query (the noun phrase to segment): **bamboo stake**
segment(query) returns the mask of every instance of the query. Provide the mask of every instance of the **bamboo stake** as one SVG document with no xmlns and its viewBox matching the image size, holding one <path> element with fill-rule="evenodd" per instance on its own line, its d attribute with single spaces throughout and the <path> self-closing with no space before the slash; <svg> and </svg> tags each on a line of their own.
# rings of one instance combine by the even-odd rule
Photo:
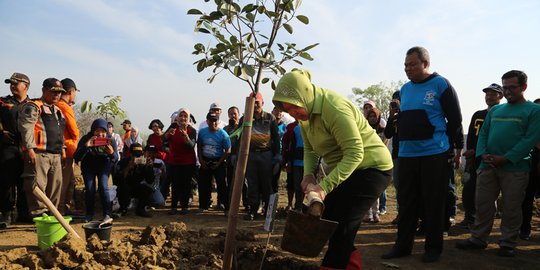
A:
<svg viewBox="0 0 540 270">
<path fill-rule="evenodd" d="M 223 269 L 228 270 L 232 269 L 232 253 L 235 248 L 236 240 L 235 238 L 240 200 L 245 173 L 247 165 L 252 128 L 252 125 L 245 125 L 241 136 L 240 145 L 237 162 L 235 169 L 234 181 L 228 217 L 228 226 L 226 235 L 223 265 Z M 247 97 L 246 99 L 243 123 L 252 123 L 253 117 L 255 98 L 253 97 Z"/>
<path fill-rule="evenodd" d="M 35 196 L 44 203 L 53 214 L 56 218 L 66 230 L 67 231 L 72 234 L 76 237 L 80 239 L 81 238 L 77 233 L 62 216 L 54 205 L 46 195 L 37 185 L 35 185 L 32 191 Z"/>
</svg>

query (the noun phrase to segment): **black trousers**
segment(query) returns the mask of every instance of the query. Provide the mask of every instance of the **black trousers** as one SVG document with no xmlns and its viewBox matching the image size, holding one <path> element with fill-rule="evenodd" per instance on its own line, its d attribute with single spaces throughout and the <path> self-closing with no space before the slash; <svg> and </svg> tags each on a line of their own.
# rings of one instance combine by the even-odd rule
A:
<svg viewBox="0 0 540 270">
<path fill-rule="evenodd" d="M 327 252 L 322 262 L 322 266 L 340 269 L 345 269 L 349 260 L 351 253 L 355 250 L 354 243 L 357 232 L 363 218 L 373 204 L 379 197 L 389 184 L 391 180 L 391 170 L 385 172 L 374 169 L 368 169 L 364 170 L 357 170 L 348 178 L 329 193 L 324 200 L 325 208 L 322 218 L 339 222 L 338 227 L 330 239 Z"/>
<path fill-rule="evenodd" d="M 200 168 L 199 173 L 199 182 L 198 186 L 199 194 L 199 209 L 208 209 L 210 204 L 212 188 L 212 179 L 215 178 L 217 187 L 218 202 L 223 204 L 226 210 L 230 209 L 229 208 L 229 203 L 228 196 L 229 192 L 228 187 L 226 180 L 226 164 L 222 164 L 214 170 L 209 168 L 205 169 Z"/>
<path fill-rule="evenodd" d="M 6 159 L 2 158 L 0 162 L 0 212 L 6 212 L 13 211 L 16 205 L 18 214 L 21 218 L 27 216 L 28 210 L 25 194 L 23 188 L 23 178 L 21 177 L 23 170 L 23 160 L 21 156 L 12 156 Z M 1 155 L 5 154 L 0 152 Z"/>
<path fill-rule="evenodd" d="M 173 179 L 172 183 L 172 190 L 171 209 L 175 209 L 178 207 L 178 203 L 180 203 L 180 207 L 187 209 L 189 205 L 189 199 L 191 195 L 191 181 L 196 169 L 195 165 L 172 165 L 171 167 L 172 171 L 171 171 Z"/>
<path fill-rule="evenodd" d="M 399 158 L 399 165 L 398 173 L 399 181 L 398 192 L 400 195 L 398 199 L 399 209 L 399 216 L 397 240 L 394 248 L 403 253 L 411 253 L 413 246 L 415 233 L 418 223 L 419 217 L 422 217 L 426 236 L 425 247 L 426 252 L 442 253 L 443 247 L 443 234 L 445 211 L 445 207 L 449 184 L 448 161 L 448 153 L 444 153 L 430 156 Z"/>
</svg>

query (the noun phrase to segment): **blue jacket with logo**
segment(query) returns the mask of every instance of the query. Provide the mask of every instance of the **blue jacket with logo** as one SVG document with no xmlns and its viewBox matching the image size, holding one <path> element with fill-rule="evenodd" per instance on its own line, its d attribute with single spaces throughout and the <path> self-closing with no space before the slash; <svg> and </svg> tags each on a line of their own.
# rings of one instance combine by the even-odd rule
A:
<svg viewBox="0 0 540 270">
<path fill-rule="evenodd" d="M 458 97 L 454 89 L 448 80 L 436 73 L 434 73 L 421 82 L 415 83 L 410 81 L 401 87 L 401 111 L 399 115 L 398 124 L 400 145 L 399 146 L 399 157 L 413 157 L 428 156 L 443 153 L 449 150 L 451 145 L 456 143 L 458 133 L 461 125 L 462 117 Z"/>
</svg>

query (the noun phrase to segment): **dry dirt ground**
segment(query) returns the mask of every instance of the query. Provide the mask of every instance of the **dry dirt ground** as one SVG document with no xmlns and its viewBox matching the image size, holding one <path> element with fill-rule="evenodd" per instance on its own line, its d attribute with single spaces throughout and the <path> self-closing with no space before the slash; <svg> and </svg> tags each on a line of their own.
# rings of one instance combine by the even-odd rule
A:
<svg viewBox="0 0 540 270">
<path fill-rule="evenodd" d="M 112 243 L 96 247 L 96 238 L 88 243 L 86 251 L 77 255 L 92 253 L 103 262 L 103 253 L 109 250 L 116 250 L 119 245 L 127 245 L 129 241 L 133 247 L 129 247 L 132 257 L 126 256 L 125 262 L 117 262 L 115 269 L 172 269 L 218 269 L 221 265 L 224 234 L 227 224 L 227 219 L 221 211 L 213 210 L 202 213 L 196 213 L 196 202 L 189 214 L 184 216 L 167 214 L 167 209 L 155 209 L 152 218 L 142 218 L 131 214 L 114 221 L 111 239 Z M 408 257 L 390 260 L 381 260 L 380 255 L 391 248 L 396 235 L 396 227 L 390 223 L 395 216 L 395 198 L 390 190 L 388 201 L 388 212 L 378 224 L 362 224 L 356 239 L 356 245 L 362 254 L 364 269 L 540 269 L 540 217 L 534 217 L 532 238 L 529 242 L 520 240 L 516 258 L 503 258 L 496 255 L 497 247 L 496 242 L 500 232 L 498 228 L 500 220 L 496 220 L 489 247 L 482 251 L 462 251 L 454 248 L 456 241 L 467 238 L 467 230 L 452 228 L 445 240 L 444 252 L 439 262 L 431 264 L 421 263 L 420 259 L 423 249 L 423 237 L 417 237 L 413 254 Z M 258 269 L 262 260 L 262 256 L 268 235 L 263 229 L 264 221 L 260 219 L 255 221 L 243 221 L 241 211 L 237 226 L 241 234 L 239 244 L 238 269 Z M 38 252 L 35 226 L 31 224 L 15 224 L 6 230 L 0 231 L 0 251 L 10 250 L 14 253 L 29 253 L 23 261 L 33 260 L 36 266 L 36 256 L 43 258 L 42 263 L 49 257 L 59 257 L 60 247 L 54 247 L 45 252 Z M 324 252 L 317 258 L 309 259 L 285 252 L 279 248 L 286 219 L 283 214 L 275 223 L 274 231 L 270 236 L 270 249 L 262 269 L 317 269 Z M 177 258 L 177 263 L 157 262 L 162 268 L 143 267 L 146 258 L 163 258 L 155 252 L 167 252 L 168 259 Z M 84 233 L 81 222 L 75 220 L 72 224 L 75 230 L 83 237 Z M 0 269 L 8 269 L 10 262 L 1 258 L 8 258 L 0 252 Z M 88 263 L 76 269 L 111 269 L 110 265 L 103 268 Z M 281 191 L 279 207 L 286 205 L 286 195 Z M 107 257 L 118 257 L 120 253 L 106 253 Z M 61 269 L 70 269 L 76 266 L 57 265 Z M 462 214 L 460 210 L 456 221 L 462 220 Z M 175 233 L 180 227 L 185 233 Z M 153 235 L 153 240 L 148 240 L 148 233 Z M 151 251 L 146 250 L 151 241 Z M 201 254 L 196 254 L 195 249 L 200 250 Z M 183 239 L 176 243 L 174 239 Z M 175 252 L 182 255 L 170 255 Z M 139 243 L 141 248 L 135 248 Z"/>
</svg>

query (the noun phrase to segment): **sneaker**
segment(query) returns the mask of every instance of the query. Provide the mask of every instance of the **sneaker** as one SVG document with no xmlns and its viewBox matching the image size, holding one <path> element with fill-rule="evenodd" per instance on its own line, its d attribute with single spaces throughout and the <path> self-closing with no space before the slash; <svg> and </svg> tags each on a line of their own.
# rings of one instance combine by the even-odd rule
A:
<svg viewBox="0 0 540 270">
<path fill-rule="evenodd" d="M 108 224 L 113 222 L 113 218 L 110 217 L 112 216 L 106 215 L 105 216 L 100 224 L 100 226 L 103 224 Z"/>
<path fill-rule="evenodd" d="M 384 210 L 380 210 L 379 213 L 379 215 L 386 215 L 387 213 L 387 211 L 383 209 Z"/>
<path fill-rule="evenodd" d="M 375 214 L 376 215 L 373 215 L 372 219 L 372 223 L 379 223 L 380 221 L 379 215 Z"/>
<path fill-rule="evenodd" d="M 464 240 L 462 240 L 457 242 L 455 245 L 456 248 L 464 250 L 475 250 L 484 249 L 488 246 L 484 244 L 484 245 L 477 244 L 468 239 Z"/>
<path fill-rule="evenodd" d="M 180 212 L 179 211 L 180 215 L 185 215 L 189 213 L 189 212 L 188 208 L 182 208 Z"/>
<path fill-rule="evenodd" d="M 497 253 L 498 256 L 505 257 L 515 257 L 515 249 L 510 247 L 502 246 L 501 246 Z"/>
</svg>

